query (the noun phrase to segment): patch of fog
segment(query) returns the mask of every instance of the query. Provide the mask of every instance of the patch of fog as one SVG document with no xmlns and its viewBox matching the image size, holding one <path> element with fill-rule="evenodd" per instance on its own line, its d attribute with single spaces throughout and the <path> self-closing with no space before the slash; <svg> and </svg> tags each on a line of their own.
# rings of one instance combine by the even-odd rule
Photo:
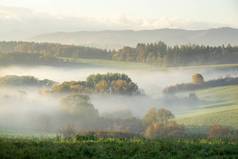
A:
<svg viewBox="0 0 238 159">
<path fill-rule="evenodd" d="M 33 130 L 44 129 L 46 125 L 52 122 L 56 123 L 54 118 L 59 112 L 59 105 L 58 101 L 51 97 L 43 96 L 39 95 L 36 89 L 28 88 L 21 89 L 5 88 L 1 88 L 0 93 L 0 122 L 1 130 L 5 129 L 24 130 Z"/>
<path fill-rule="evenodd" d="M 197 101 L 189 100 L 189 102 L 180 102 L 183 100 L 175 99 L 170 99 L 169 102 L 165 101 L 163 97 L 157 98 L 153 98 L 149 96 L 128 96 L 118 95 L 114 96 L 106 95 L 91 95 L 90 97 L 92 104 L 96 107 L 94 108 L 98 109 L 100 114 L 108 113 L 113 112 L 117 112 L 129 110 L 135 116 L 139 117 L 139 118 L 143 117 L 146 112 L 147 112 L 149 108 L 154 107 L 161 108 L 165 108 L 172 111 L 176 116 L 178 115 L 182 115 L 186 113 L 194 111 L 194 110 L 199 108 L 199 105 L 195 102 Z"/>
<path fill-rule="evenodd" d="M 192 74 L 196 73 L 200 73 L 204 76 L 206 80 L 228 76 L 238 76 L 238 69 L 218 70 L 210 69 L 206 70 L 202 69 L 172 69 L 164 71 L 160 70 L 131 70 L 107 68 L 80 68 L 32 67 L 6 67 L 4 68 L 0 68 L 0 76 L 9 75 L 21 75 L 34 76 L 40 79 L 48 79 L 60 82 L 76 80 L 85 80 L 87 76 L 91 74 L 112 72 L 125 73 L 131 77 L 133 81 L 137 83 L 139 87 L 145 91 L 146 96 L 123 96 L 91 95 L 91 101 L 100 114 L 126 110 L 130 110 L 133 114 L 133 115 L 141 117 L 152 106 L 169 108 L 175 115 L 178 115 L 193 111 L 196 107 L 184 104 L 178 105 L 177 101 L 170 101 L 169 104 L 163 102 L 162 89 L 170 85 L 181 83 L 190 82 Z M 44 127 L 57 128 L 60 124 L 59 118 L 61 118 L 59 103 L 61 98 L 44 96 L 39 94 L 37 89 L 28 88 L 6 89 L 0 88 L 0 124 L 1 128 L 29 129 L 44 129 Z"/>
<path fill-rule="evenodd" d="M 90 97 L 92 104 L 96 107 L 94 108 L 98 109 L 100 114 L 114 112 L 120 111 L 127 110 L 131 111 L 135 116 L 141 117 L 150 107 L 155 106 L 158 104 L 158 100 L 151 98 L 147 96 L 126 96 L 118 95 L 114 96 L 106 95 L 91 95 Z"/>
</svg>

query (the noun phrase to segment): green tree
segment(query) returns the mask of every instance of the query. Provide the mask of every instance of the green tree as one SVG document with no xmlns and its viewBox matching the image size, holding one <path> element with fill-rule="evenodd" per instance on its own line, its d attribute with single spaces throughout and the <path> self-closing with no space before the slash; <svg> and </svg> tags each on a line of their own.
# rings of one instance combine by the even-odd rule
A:
<svg viewBox="0 0 238 159">
<path fill-rule="evenodd" d="M 75 115 L 81 118 L 86 118 L 91 117 L 89 118 L 97 117 L 99 116 L 98 112 L 90 102 L 89 96 L 85 95 L 75 94 L 71 95 L 70 95 L 63 98 L 61 102 L 62 109 L 70 114 Z"/>
</svg>

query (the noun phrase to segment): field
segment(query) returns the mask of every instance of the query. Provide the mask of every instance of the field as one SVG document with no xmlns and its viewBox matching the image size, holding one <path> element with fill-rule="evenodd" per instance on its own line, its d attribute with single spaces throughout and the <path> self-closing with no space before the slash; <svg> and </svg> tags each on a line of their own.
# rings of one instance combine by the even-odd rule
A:
<svg viewBox="0 0 238 159">
<path fill-rule="evenodd" d="M 199 98 L 200 99 L 208 101 L 211 103 L 203 106 L 204 108 L 196 110 L 184 116 L 178 117 L 177 121 L 186 125 L 203 125 L 203 126 L 215 124 L 220 124 L 233 127 L 238 129 L 238 86 L 237 85 L 233 86 L 230 86 L 213 88 L 201 90 L 195 92 Z"/>
<path fill-rule="evenodd" d="M 109 60 L 99 59 L 95 59 L 77 58 L 59 58 L 61 59 L 72 62 L 77 63 L 80 65 L 87 67 L 100 67 L 111 68 L 128 69 L 158 69 L 158 66 L 156 65 L 147 64 L 143 63 L 129 62 L 121 61 Z"/>
<path fill-rule="evenodd" d="M 238 66 L 238 64 L 219 64 L 215 65 L 211 64 L 212 65 L 205 65 L 189 66 L 173 67 L 169 67 L 172 69 L 179 69 L 177 68 L 184 69 L 228 69 L 226 68 L 230 69 L 237 68 Z"/>
<path fill-rule="evenodd" d="M 73 159 L 77 158 L 90 159 L 88 158 L 107 159 L 134 159 L 141 158 L 145 159 L 162 158 L 166 159 L 171 158 L 176 158 L 180 159 L 189 158 L 236 158 L 238 155 L 238 141 L 233 141 L 231 142 L 219 140 L 210 140 L 204 139 L 188 140 L 174 140 L 176 139 L 158 140 L 132 139 L 128 140 L 118 139 L 102 139 L 82 141 L 76 141 L 58 140 L 54 138 L 48 139 L 42 139 L 38 138 L 34 139 L 24 138 L 15 138 L 0 137 L 0 158 L 3 159 L 39 158 L 46 159 L 53 159 L 51 158 L 60 159 L 64 159 L 69 158 Z"/>
<path fill-rule="evenodd" d="M 119 139 L 115 138 L 111 139 L 106 139 L 84 140 L 76 141 L 75 139 L 71 140 L 63 140 L 55 138 L 55 134 L 46 134 L 51 136 L 42 138 L 40 134 L 32 137 L 33 133 L 26 136 L 12 132 L 5 132 L 2 130 L 5 134 L 0 134 L 0 159 L 35 158 L 49 159 L 53 158 L 57 159 L 80 158 L 85 159 L 89 158 L 102 159 L 137 159 L 141 158 L 145 159 L 162 158 L 182 158 L 180 159 L 189 158 L 237 158 L 238 154 L 238 141 L 233 141 L 222 139 L 207 139 L 205 135 L 203 139 L 196 138 L 172 139 L 148 140 L 143 138 L 127 139 Z M 200 90 L 195 92 L 199 99 L 207 101 L 208 104 L 196 107 L 188 114 L 182 116 L 178 116 L 177 121 L 186 125 L 189 130 L 190 125 L 193 131 L 202 132 L 204 127 L 207 129 L 210 125 L 218 123 L 227 126 L 238 128 L 238 86 L 227 86 L 225 87 L 220 87 Z M 86 59 L 77 59 L 77 63 L 81 66 L 87 68 L 93 67 L 98 68 L 112 68 L 126 70 L 126 69 L 137 70 L 146 70 L 164 69 L 155 65 L 151 65 L 136 63 L 102 60 Z M 183 69 L 190 69 L 194 70 L 202 68 L 217 68 L 217 66 L 199 66 L 195 67 L 183 67 Z M 223 65 L 217 69 L 223 69 L 237 67 L 237 65 Z M 192 127 L 197 125 L 198 129 Z M 167 68 L 171 70 L 175 68 Z M 73 76 L 75 79 L 76 73 Z"/>
<path fill-rule="evenodd" d="M 204 65 L 190 66 L 172 67 L 166 67 L 160 66 L 157 64 L 140 63 L 136 62 L 117 61 L 113 60 L 96 59 L 78 58 L 59 58 L 61 59 L 72 62 L 75 62 L 82 65 L 89 66 L 109 67 L 125 69 L 153 69 L 151 70 L 158 69 L 168 69 L 172 70 L 183 69 L 191 70 L 204 69 L 234 69 L 238 68 L 238 64 L 228 64 L 210 65 Z"/>
</svg>

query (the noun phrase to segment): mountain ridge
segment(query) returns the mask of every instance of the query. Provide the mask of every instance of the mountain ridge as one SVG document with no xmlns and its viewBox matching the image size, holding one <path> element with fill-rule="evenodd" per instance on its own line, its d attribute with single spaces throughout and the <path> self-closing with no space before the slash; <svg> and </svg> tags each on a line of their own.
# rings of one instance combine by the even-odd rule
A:
<svg viewBox="0 0 238 159">
<path fill-rule="evenodd" d="M 166 43 L 170 45 L 192 44 L 209 45 L 221 45 L 225 44 L 238 45 L 238 28 L 223 27 L 221 28 L 214 28 L 202 30 L 197 30 L 175 29 L 168 28 L 149 30 L 113 30 L 91 31 L 64 32 L 56 32 L 47 34 L 43 34 L 35 36 L 28 40 L 39 42 L 52 42 L 56 43 L 69 44 L 89 46 L 106 49 L 118 49 L 124 46 L 129 46 L 134 47 L 138 43 L 152 43 L 160 41 L 164 41 Z"/>
</svg>

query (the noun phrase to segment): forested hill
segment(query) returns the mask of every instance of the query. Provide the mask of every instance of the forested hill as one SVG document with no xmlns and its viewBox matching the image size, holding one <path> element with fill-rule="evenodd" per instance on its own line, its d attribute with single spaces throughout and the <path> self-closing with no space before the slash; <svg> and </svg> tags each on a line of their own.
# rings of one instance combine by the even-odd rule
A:
<svg viewBox="0 0 238 159">
<path fill-rule="evenodd" d="M 80 46 L 70 45 L 65 45 L 50 43 L 17 42 L 0 42 L 0 65 L 15 64 L 35 64 L 46 65 L 51 64 L 57 65 L 62 64 L 62 59 L 64 64 L 72 62 L 69 59 L 85 58 L 98 59 L 102 59 L 120 61 L 125 61 L 143 63 L 154 64 L 162 66 L 186 66 L 199 65 L 222 64 L 238 64 L 238 46 L 226 45 L 216 46 L 194 45 L 182 45 L 168 46 L 165 42 L 150 43 L 148 44 L 140 43 L 135 47 L 124 47 L 118 50 L 113 50 L 111 51 L 94 48 Z"/>
<path fill-rule="evenodd" d="M 29 54 L 39 54 L 44 56 L 45 57 L 50 56 L 50 57 L 54 56 L 61 57 L 87 58 L 100 59 L 111 59 L 111 55 L 105 50 L 91 47 L 78 46 L 74 45 L 65 45 L 54 43 L 46 43 L 26 42 L 21 41 L 15 42 L 17 41 L 13 41 L 7 42 L 4 41 L 0 42 L 0 53 L 13 53 L 17 53 L 22 54 L 20 53 Z"/>
<path fill-rule="evenodd" d="M 144 30 L 138 31 L 127 30 L 115 31 L 91 31 L 69 32 L 60 32 L 42 35 L 36 36 L 30 39 L 31 40 L 41 42 L 55 42 L 59 43 L 80 45 L 100 48 L 107 49 L 117 49 L 121 48 L 125 46 L 135 47 L 139 43 L 152 43 L 160 41 L 164 41 L 166 43 L 171 46 L 173 45 L 190 44 L 209 45 L 216 46 L 229 43 L 233 45 L 238 45 L 238 29 L 230 28 L 213 28 L 215 29 L 201 30 L 193 30 L 171 29 Z"/>
<path fill-rule="evenodd" d="M 238 63 L 238 46 L 225 45 L 217 46 L 192 45 L 178 45 L 170 47 L 163 42 L 157 42 L 159 43 L 144 44 L 142 43 L 137 45 L 135 48 L 131 47 L 125 47 L 117 51 L 112 52 L 113 57 L 112 58 L 113 60 L 128 61 L 147 63 L 151 63 L 158 64 L 162 66 L 187 66 L 200 65 L 223 64 L 234 64 Z"/>
</svg>

